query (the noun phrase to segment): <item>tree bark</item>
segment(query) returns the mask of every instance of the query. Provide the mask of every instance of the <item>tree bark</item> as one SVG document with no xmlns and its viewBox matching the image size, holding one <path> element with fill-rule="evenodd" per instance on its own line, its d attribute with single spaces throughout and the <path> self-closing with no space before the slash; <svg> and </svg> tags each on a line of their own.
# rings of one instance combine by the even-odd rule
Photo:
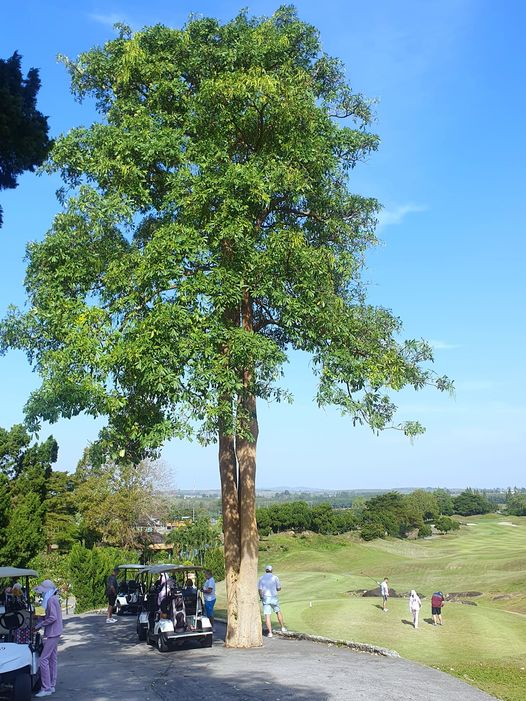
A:
<svg viewBox="0 0 526 701">
<path fill-rule="evenodd" d="M 256 449 L 258 434 L 256 399 L 253 389 L 254 373 L 253 365 L 249 360 L 242 372 L 243 393 L 239 400 L 240 415 L 243 431 L 237 436 L 229 435 L 224 431 L 220 431 L 219 442 L 219 456 L 222 496 L 228 623 L 225 643 L 227 647 L 246 648 L 262 646 L 262 630 L 257 589 L 258 546 L 259 542 L 256 519 L 256 495 L 255 488 L 256 466 Z M 241 310 L 241 323 L 247 333 L 253 332 L 252 304 L 249 294 L 245 290 Z"/>
</svg>

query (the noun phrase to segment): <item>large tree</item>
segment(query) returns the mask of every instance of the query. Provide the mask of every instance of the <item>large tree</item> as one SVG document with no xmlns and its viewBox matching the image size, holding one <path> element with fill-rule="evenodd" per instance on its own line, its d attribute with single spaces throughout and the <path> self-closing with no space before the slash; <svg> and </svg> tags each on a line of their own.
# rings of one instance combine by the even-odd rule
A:
<svg viewBox="0 0 526 701">
<path fill-rule="evenodd" d="M 174 435 L 219 443 L 228 614 L 227 645 L 248 647 L 262 643 L 256 585 L 258 541 L 255 513 L 256 444 L 258 439 L 257 398 L 280 400 L 286 394 L 280 383 L 281 369 L 291 348 L 309 353 L 319 382 L 318 404 L 335 404 L 355 423 L 368 423 L 376 432 L 392 424 L 395 407 L 387 391 L 433 384 L 443 389 L 448 383 L 425 368 L 432 352 L 424 342 L 399 342 L 400 322 L 386 309 L 367 305 L 360 276 L 364 253 L 375 241 L 376 200 L 350 192 L 351 169 L 378 147 L 378 137 L 368 131 L 371 115 L 369 103 L 347 86 L 340 63 L 322 53 L 317 29 L 300 21 L 292 7 L 281 7 L 271 18 L 255 19 L 243 13 L 225 25 L 209 18 L 191 19 L 182 30 L 156 26 L 134 34 L 122 26 L 119 37 L 68 62 L 75 97 L 94 96 L 103 121 L 73 130 L 56 142 L 48 168 L 64 176 L 63 207 L 43 242 L 29 245 L 26 286 L 31 306 L 26 314 L 12 310 L 2 326 L 3 347 L 24 348 L 43 380 L 26 405 L 30 425 L 82 412 L 109 417 L 100 439 L 116 459 L 136 461 Z M 407 435 L 423 430 L 416 422 L 399 425 Z"/>
<path fill-rule="evenodd" d="M 16 51 L 8 60 L 0 59 L 0 190 L 16 188 L 17 177 L 25 171 L 32 171 L 43 162 L 49 152 L 48 126 L 47 119 L 36 107 L 36 97 L 40 87 L 40 80 L 38 70 L 34 68 L 29 69 L 26 79 L 22 76 L 21 57 Z M 0 227 L 2 224 L 2 209 L 0 205 Z"/>
</svg>

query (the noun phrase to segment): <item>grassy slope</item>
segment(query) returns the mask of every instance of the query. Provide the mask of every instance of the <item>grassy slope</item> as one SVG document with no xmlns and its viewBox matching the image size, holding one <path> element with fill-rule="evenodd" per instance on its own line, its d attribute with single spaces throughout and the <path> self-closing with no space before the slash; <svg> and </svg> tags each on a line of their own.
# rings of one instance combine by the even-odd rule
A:
<svg viewBox="0 0 526 701">
<path fill-rule="evenodd" d="M 372 643 L 395 649 L 404 657 L 435 666 L 462 677 L 507 701 L 523 701 L 526 697 L 526 596 L 524 592 L 526 519 L 504 519 L 515 523 L 516 527 L 500 525 L 502 518 L 493 516 L 465 519 L 473 524 L 454 534 L 422 541 L 381 540 L 367 543 L 348 536 L 330 538 L 312 535 L 307 537 L 274 536 L 261 543 L 260 563 L 272 562 L 284 585 L 281 600 L 287 625 L 292 629 L 338 638 Z M 379 580 L 386 575 L 395 591 L 406 592 L 413 588 L 424 595 L 420 629 L 415 631 L 409 623 L 408 599 L 390 599 L 388 614 L 379 609 L 380 599 L 349 595 L 350 590 L 374 588 L 374 583 L 368 574 Z M 480 591 L 483 595 L 475 599 L 477 607 L 448 602 L 444 610 L 444 626 L 435 628 L 425 621 L 430 619 L 430 594 L 437 589 L 447 592 Z M 511 598 L 493 599 L 503 595 Z"/>
</svg>

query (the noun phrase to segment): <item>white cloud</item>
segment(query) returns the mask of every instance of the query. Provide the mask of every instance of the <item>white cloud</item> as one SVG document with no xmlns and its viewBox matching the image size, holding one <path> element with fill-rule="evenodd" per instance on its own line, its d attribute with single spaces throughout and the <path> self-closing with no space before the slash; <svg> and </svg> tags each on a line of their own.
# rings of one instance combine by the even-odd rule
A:
<svg viewBox="0 0 526 701">
<path fill-rule="evenodd" d="M 98 23 L 108 26 L 113 27 L 117 22 L 126 23 L 125 18 L 115 13 L 107 14 L 100 14 L 92 13 L 88 15 L 91 20 Z"/>
<path fill-rule="evenodd" d="M 431 347 L 436 350 L 447 350 L 456 349 L 460 347 L 460 346 L 456 344 L 452 344 L 445 341 L 439 340 L 429 340 L 428 342 Z"/>
<path fill-rule="evenodd" d="M 379 227 L 399 224 L 409 214 L 421 212 L 428 210 L 426 206 L 412 203 L 409 203 L 404 205 L 400 205 L 392 209 L 384 209 L 379 213 L 378 218 Z"/>
</svg>

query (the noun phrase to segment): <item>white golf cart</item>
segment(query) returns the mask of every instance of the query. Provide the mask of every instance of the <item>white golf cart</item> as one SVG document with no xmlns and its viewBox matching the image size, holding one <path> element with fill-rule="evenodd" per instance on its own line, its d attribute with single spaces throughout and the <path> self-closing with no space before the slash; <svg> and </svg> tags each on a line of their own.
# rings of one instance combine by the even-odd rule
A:
<svg viewBox="0 0 526 701">
<path fill-rule="evenodd" d="M 30 701 L 33 692 L 40 688 L 40 670 L 39 666 L 42 643 L 40 634 L 34 632 L 34 608 L 30 601 L 30 578 L 39 576 L 35 570 L 10 567 L 0 567 L 0 590 L 4 592 L 3 601 L 0 605 L 0 688 L 9 687 L 12 701 Z M 10 588 L 14 579 L 22 585 L 22 596 L 17 598 L 5 593 L 5 588 Z"/>
<path fill-rule="evenodd" d="M 143 593 L 140 579 L 138 575 L 145 569 L 145 565 L 135 564 L 126 564 L 118 566 L 118 590 L 114 608 L 117 615 L 122 615 L 129 612 L 135 614 L 141 609 Z"/>
<path fill-rule="evenodd" d="M 204 605 L 202 593 L 197 587 L 197 579 L 205 569 L 201 566 L 171 565 L 155 565 L 148 568 L 146 574 L 148 589 L 143 611 L 139 614 L 137 628 L 139 639 L 144 629 L 140 623 L 141 619 L 147 611 L 146 640 L 148 644 L 156 646 L 160 652 L 165 652 L 190 640 L 194 640 L 200 643 L 202 647 L 212 647 L 213 635 L 211 623 L 204 613 Z M 192 579 L 194 586 L 191 588 L 186 586 L 188 579 Z"/>
</svg>

